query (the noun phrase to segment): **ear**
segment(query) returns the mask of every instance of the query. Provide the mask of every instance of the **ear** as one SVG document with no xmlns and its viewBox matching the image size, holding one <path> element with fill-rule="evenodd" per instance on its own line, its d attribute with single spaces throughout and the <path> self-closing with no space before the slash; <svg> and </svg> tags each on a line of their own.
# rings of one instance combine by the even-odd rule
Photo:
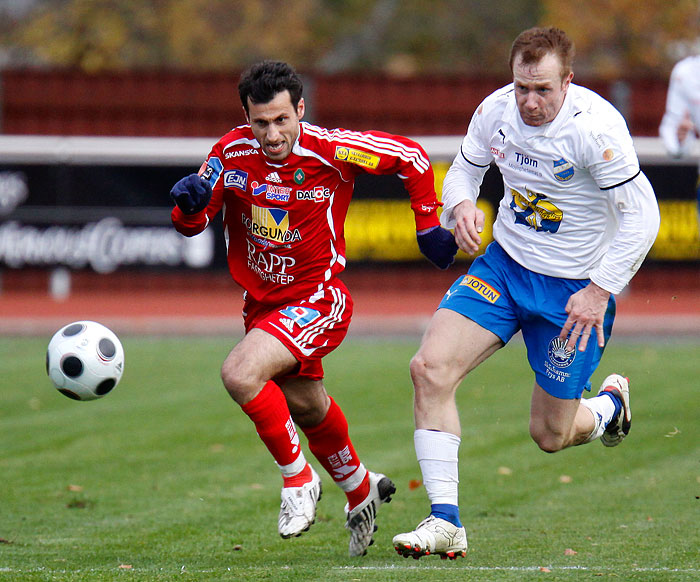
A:
<svg viewBox="0 0 700 582">
<path fill-rule="evenodd" d="M 297 108 L 297 114 L 299 121 L 303 118 L 305 111 L 305 105 L 304 98 L 302 97 L 299 102 Z"/>
<path fill-rule="evenodd" d="M 249 115 L 245 108 L 246 107 L 242 107 L 246 121 L 249 123 L 250 123 Z"/>
<path fill-rule="evenodd" d="M 572 71 L 571 71 L 564 80 L 562 84 L 563 91 L 567 91 L 570 84 L 574 76 L 574 72 Z"/>
</svg>

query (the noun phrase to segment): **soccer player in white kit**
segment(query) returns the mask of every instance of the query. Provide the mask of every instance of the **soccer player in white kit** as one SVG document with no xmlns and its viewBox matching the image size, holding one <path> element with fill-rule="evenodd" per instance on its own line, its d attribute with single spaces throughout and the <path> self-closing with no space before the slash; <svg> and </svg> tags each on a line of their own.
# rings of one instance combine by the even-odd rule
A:
<svg viewBox="0 0 700 582">
<path fill-rule="evenodd" d="M 614 294 L 620 293 L 638 269 L 656 237 L 660 216 L 652 187 L 640 168 L 624 118 L 605 100 L 588 89 L 572 84 L 573 45 L 564 32 L 555 28 L 533 28 L 520 34 L 511 48 L 513 83 L 493 93 L 479 105 L 444 183 L 442 224 L 453 229 L 458 246 L 470 254 L 477 252 L 485 217 L 475 204 L 486 168 L 494 161 L 503 175 L 504 191 L 493 230 L 495 241 L 449 289 L 430 323 L 410 367 L 415 393 L 415 448 L 432 513 L 412 531 L 394 536 L 393 543 L 399 555 L 418 557 L 435 553 L 450 559 L 466 556 L 467 538 L 458 510 L 458 451 L 460 443 L 460 423 L 455 400 L 456 389 L 469 372 L 522 331 L 535 381 L 531 402 L 530 434 L 542 451 L 553 452 L 600 438 L 605 446 L 616 446 L 628 434 L 631 420 L 628 380 L 617 373 L 606 377 L 596 397 L 581 399 L 609 338 L 615 307 Z"/>
<path fill-rule="evenodd" d="M 669 155 L 679 158 L 689 155 L 697 136 L 698 128 L 700 128 L 700 56 L 693 56 L 682 59 L 675 65 L 671 74 L 667 97 L 665 112 L 659 130 L 660 136 Z M 698 180 L 697 189 L 698 209 L 700 212 L 700 180 Z"/>
</svg>

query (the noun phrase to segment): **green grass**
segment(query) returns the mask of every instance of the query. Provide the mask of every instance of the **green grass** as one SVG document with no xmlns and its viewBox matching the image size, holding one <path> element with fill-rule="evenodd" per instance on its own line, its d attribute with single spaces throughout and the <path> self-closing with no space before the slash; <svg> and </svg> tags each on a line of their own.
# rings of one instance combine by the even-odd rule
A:
<svg viewBox="0 0 700 582">
<path fill-rule="evenodd" d="M 316 525 L 299 539 L 283 540 L 275 533 L 281 478 L 246 417 L 221 388 L 217 370 L 232 342 L 218 338 L 157 339 L 125 337 L 126 369 L 121 384 L 105 399 L 84 403 L 71 401 L 52 389 L 44 373 L 44 338 L 0 338 L 0 580 L 36 581 L 137 580 L 322 581 L 583 580 L 696 580 L 700 577 L 699 548 L 700 441 L 698 433 L 698 343 L 611 344 L 594 379 L 597 384 L 612 369 L 632 376 L 634 420 L 632 434 L 619 448 L 607 449 L 596 443 L 550 455 L 540 452 L 528 436 L 528 411 L 532 377 L 519 343 L 508 346 L 475 371 L 458 393 L 463 428 L 460 501 L 471 544 L 467 559 L 448 563 L 435 558 L 408 561 L 394 554 L 390 537 L 415 525 L 429 510 L 424 488 L 409 490 L 409 481 L 421 478 L 413 450 L 412 392 L 407 367 L 417 342 L 350 339 L 326 360 L 327 388 L 346 411 L 355 445 L 367 467 L 390 474 L 400 489 L 391 504 L 381 508 L 376 542 L 364 559 L 349 559 L 343 513 L 344 497 L 327 476 Z"/>
</svg>

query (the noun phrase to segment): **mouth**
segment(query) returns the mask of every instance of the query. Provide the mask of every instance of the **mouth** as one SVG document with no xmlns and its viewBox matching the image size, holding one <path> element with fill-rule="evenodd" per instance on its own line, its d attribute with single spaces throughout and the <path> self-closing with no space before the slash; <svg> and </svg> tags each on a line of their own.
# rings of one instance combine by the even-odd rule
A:
<svg viewBox="0 0 700 582">
<path fill-rule="evenodd" d="M 282 154 L 286 147 L 286 142 L 279 142 L 277 143 L 267 143 L 265 147 L 269 155 L 273 156 Z"/>
</svg>

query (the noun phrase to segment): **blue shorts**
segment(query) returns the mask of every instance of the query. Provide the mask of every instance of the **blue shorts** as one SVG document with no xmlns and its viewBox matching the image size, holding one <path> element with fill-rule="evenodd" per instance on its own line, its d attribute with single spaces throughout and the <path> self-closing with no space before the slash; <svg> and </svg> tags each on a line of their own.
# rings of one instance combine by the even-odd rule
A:
<svg viewBox="0 0 700 582">
<path fill-rule="evenodd" d="M 540 386 L 552 396 L 563 399 L 580 398 L 584 389 L 590 390 L 590 378 L 598 365 L 603 351 L 597 344 L 595 329 L 590 337 L 586 352 L 566 351 L 565 342 L 559 341 L 559 334 L 567 318 L 565 307 L 570 296 L 587 285 L 590 281 L 558 278 L 535 273 L 515 262 L 496 242 L 492 242 L 483 255 L 475 259 L 467 275 L 459 277 L 445 295 L 439 306 L 460 313 L 498 336 L 506 344 L 518 330 L 522 330 L 530 365 Z M 611 295 L 605 316 L 603 327 L 606 345 L 609 338 L 615 314 L 615 298 Z"/>
</svg>

